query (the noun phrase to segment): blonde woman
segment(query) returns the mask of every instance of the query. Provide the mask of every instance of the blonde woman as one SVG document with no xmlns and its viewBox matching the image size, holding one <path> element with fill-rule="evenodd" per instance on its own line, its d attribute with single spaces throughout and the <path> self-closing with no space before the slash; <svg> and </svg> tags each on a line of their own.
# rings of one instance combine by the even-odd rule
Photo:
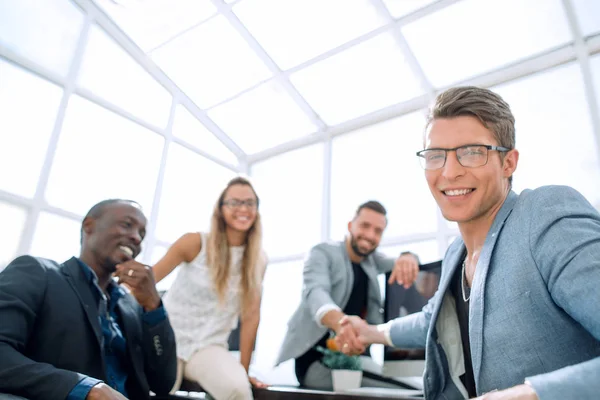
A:
<svg viewBox="0 0 600 400">
<path fill-rule="evenodd" d="M 252 399 L 251 386 L 262 387 L 267 385 L 248 375 L 248 372 L 260 317 L 261 288 L 266 265 L 266 258 L 261 247 L 261 224 L 258 209 L 259 200 L 250 182 L 241 176 L 230 181 L 219 197 L 214 208 L 209 233 L 187 233 L 177 240 L 169 249 L 166 254 L 153 268 L 156 281 L 160 281 L 178 266 L 180 270 L 173 284 L 163 300 L 176 335 L 178 362 L 178 377 L 174 390 L 178 389 L 183 378 L 197 382 L 216 400 L 241 400 Z M 240 361 L 229 353 L 227 341 L 231 332 L 237 325 L 240 318 Z"/>
</svg>

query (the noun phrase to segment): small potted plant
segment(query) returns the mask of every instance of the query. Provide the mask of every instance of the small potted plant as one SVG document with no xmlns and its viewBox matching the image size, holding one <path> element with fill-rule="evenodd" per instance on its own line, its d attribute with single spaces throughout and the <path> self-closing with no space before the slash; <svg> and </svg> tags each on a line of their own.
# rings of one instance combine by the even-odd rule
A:
<svg viewBox="0 0 600 400">
<path fill-rule="evenodd" d="M 333 387 L 334 391 L 341 391 L 355 389 L 359 388 L 361 386 L 362 376 L 362 370 L 361 361 L 358 355 L 350 356 L 338 351 L 334 351 L 320 346 L 316 348 L 324 355 L 322 361 L 325 366 L 332 370 Z"/>
</svg>

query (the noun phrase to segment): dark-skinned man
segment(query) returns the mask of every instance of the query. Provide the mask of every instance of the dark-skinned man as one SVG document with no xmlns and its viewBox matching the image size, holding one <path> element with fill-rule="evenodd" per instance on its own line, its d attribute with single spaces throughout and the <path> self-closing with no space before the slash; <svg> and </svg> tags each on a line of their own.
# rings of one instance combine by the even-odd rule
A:
<svg viewBox="0 0 600 400">
<path fill-rule="evenodd" d="M 146 228 L 146 219 L 138 204 L 128 200 L 113 199 L 100 202 L 90 209 L 82 222 L 80 255 L 60 264 L 50 260 L 23 255 L 10 263 L 0 274 L 0 392 L 32 399 L 86 399 L 90 400 L 139 399 L 149 398 L 150 392 L 166 395 L 172 387 L 176 377 L 176 358 L 174 334 L 156 289 L 151 268 L 134 260 L 140 252 Z"/>
</svg>

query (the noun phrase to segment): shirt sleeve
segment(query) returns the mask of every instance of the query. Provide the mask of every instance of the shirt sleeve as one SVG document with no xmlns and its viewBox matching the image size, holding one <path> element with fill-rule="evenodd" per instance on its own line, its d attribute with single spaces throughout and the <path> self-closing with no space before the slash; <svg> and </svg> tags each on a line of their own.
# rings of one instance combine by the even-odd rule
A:
<svg viewBox="0 0 600 400">
<path fill-rule="evenodd" d="M 99 383 L 103 382 L 99 380 L 94 378 L 89 377 L 85 377 L 72 389 L 68 396 L 66 400 L 85 400 L 85 399 L 93 387 Z"/>
<path fill-rule="evenodd" d="M 142 318 L 143 322 L 151 326 L 157 325 L 166 319 L 166 311 L 161 301 L 159 307 L 154 310 L 143 313 Z"/>
</svg>

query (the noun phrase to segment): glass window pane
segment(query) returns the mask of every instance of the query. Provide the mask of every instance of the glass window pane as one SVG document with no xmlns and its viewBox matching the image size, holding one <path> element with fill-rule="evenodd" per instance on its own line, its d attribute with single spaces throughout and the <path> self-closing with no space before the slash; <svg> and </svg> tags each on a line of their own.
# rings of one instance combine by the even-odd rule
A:
<svg viewBox="0 0 600 400">
<path fill-rule="evenodd" d="M 514 187 L 516 191 L 547 185 L 569 185 L 580 191 L 593 205 L 600 206 L 600 193 L 597 185 L 590 182 L 600 182 L 600 160 L 598 159 L 597 148 L 592 128 L 588 104 L 586 100 L 581 72 L 578 63 L 571 63 L 536 75 L 493 88 L 498 93 L 509 103 L 516 119 L 516 146 L 520 153 L 519 164 L 514 176 Z"/>
<path fill-rule="evenodd" d="M 164 140 L 161 136 L 92 103 L 77 96 L 72 96 L 68 106 L 46 192 L 46 200 L 53 205 L 83 215 L 97 202 L 109 198 L 124 198 L 134 200 L 141 204 L 146 214 L 151 211 Z"/>
<path fill-rule="evenodd" d="M 600 115 L 600 54 L 590 57 L 590 65 L 592 73 L 592 77 L 595 90 L 595 95 L 598 108 L 598 112 Z M 597 140 L 600 140 L 598 137 Z"/>
<path fill-rule="evenodd" d="M 571 0 L 577 16 L 581 32 L 583 36 L 590 36 L 600 32 L 600 3 L 596 0 Z"/>
<path fill-rule="evenodd" d="M 233 10 L 252 34 L 280 67 L 285 70 L 290 68 L 375 29 L 385 24 L 386 20 L 368 0 L 244 0 L 234 6 Z"/>
<path fill-rule="evenodd" d="M 423 134 L 425 119 L 422 113 L 416 112 L 399 118 L 394 119 L 334 138 L 332 150 L 331 201 L 331 237 L 337 240 L 343 238 L 347 232 L 347 224 L 353 217 L 358 206 L 365 201 L 372 200 L 380 201 L 388 211 L 388 226 L 384 234 L 387 238 L 416 233 L 437 232 L 436 204 L 428 188 L 424 175 L 415 153 L 423 147 Z"/>
<path fill-rule="evenodd" d="M 3 244 L 0 247 L 0 271 L 16 257 L 18 248 L 27 216 L 26 210 L 20 207 L 8 203 L 0 202 L 0 221 L 3 221 L 0 225 L 0 242 Z"/>
<path fill-rule="evenodd" d="M 412 0 L 408 1 L 404 0 L 383 0 L 390 13 L 394 18 L 398 18 L 407 15 L 432 3 L 437 0 Z"/>
<path fill-rule="evenodd" d="M 179 268 L 175 268 L 170 274 L 165 277 L 159 282 L 155 285 L 158 291 L 166 291 L 170 288 L 179 272 Z M 168 249 L 167 247 L 160 245 L 155 245 L 151 251 L 150 260 L 150 265 L 153 266 L 165 255 Z"/>
<path fill-rule="evenodd" d="M 303 135 L 315 132 L 317 128 L 303 111 L 276 81 L 272 80 L 240 96 L 229 102 L 210 110 L 208 114 L 246 153 L 253 153 L 299 137 Z"/>
<path fill-rule="evenodd" d="M 25 0 L 4 0 L 0 5 L 0 44 L 17 53 L 64 77 L 68 72 L 84 20 L 83 14 L 67 0 L 47 1 Z"/>
<path fill-rule="evenodd" d="M 41 212 L 39 216 L 34 234 L 30 252 L 31 255 L 51 259 L 59 263 L 63 262 L 74 256 L 79 256 L 81 245 L 80 246 L 81 232 L 81 222 L 46 212 Z M 90 203 L 89 207 L 94 205 Z"/>
<path fill-rule="evenodd" d="M 303 270 L 303 262 L 299 260 L 285 263 L 269 264 L 267 268 L 263 284 L 263 292 L 261 306 L 261 319 L 257 334 L 256 349 L 254 355 L 253 369 L 257 369 L 261 376 L 268 374 L 268 381 L 265 375 L 265 380 L 270 383 L 272 382 L 283 383 L 281 377 L 273 376 L 273 373 L 281 375 L 281 371 L 273 371 L 277 356 L 287 330 L 287 323 L 300 303 L 301 297 L 303 280 L 302 276 Z M 292 373 L 284 377 L 285 380 L 294 380 L 292 360 Z"/>
<path fill-rule="evenodd" d="M 322 192 L 323 180 L 323 161 L 324 149 L 322 144 L 316 144 L 277 156 L 256 164 L 252 165 L 251 172 L 256 189 L 261 202 L 261 216 L 263 224 L 264 247 L 270 258 L 306 252 L 320 241 L 321 237 Z"/>
<path fill-rule="evenodd" d="M 221 191 L 225 188 L 228 181 L 235 176 L 234 172 L 219 165 L 173 142 L 169 148 L 157 222 L 156 235 L 161 241 L 173 242 L 187 232 L 208 232 L 213 208 Z"/>
<path fill-rule="evenodd" d="M 561 0 L 534 1 L 512 0 L 465 0 L 451 5 L 404 27 L 403 31 L 418 61 L 434 86 L 442 87 L 472 76 L 477 75 L 569 42 L 572 38 Z"/>
<path fill-rule="evenodd" d="M 33 197 L 46 154 L 48 144 L 54 125 L 62 95 L 62 89 L 0 59 L 0 108 L 2 116 L 0 120 L 0 140 L 3 144 L 0 148 L 0 172 L 0 189 L 27 197 Z"/>
<path fill-rule="evenodd" d="M 164 46 L 151 53 L 151 57 L 198 106 L 205 108 L 222 101 L 271 76 L 270 72 L 266 66 L 223 16 L 217 16 L 196 28 L 180 36 Z"/>
<path fill-rule="evenodd" d="M 216 157 L 233 165 L 237 165 L 238 161 L 236 156 L 220 141 L 197 119 L 182 105 L 177 105 L 175 118 L 173 128 L 173 135 L 182 139 L 188 143 Z"/>
<path fill-rule="evenodd" d="M 158 127 L 164 128 L 167 123 L 171 106 L 171 95 L 121 48 L 100 29 L 93 26 L 90 33 L 78 79 L 78 84 L 140 118 L 145 120 Z"/>
<path fill-rule="evenodd" d="M 216 13 L 216 8 L 210 0 L 146 0 L 142 2 L 133 0 L 95 0 L 107 13 L 136 43 L 142 50 L 147 51 L 162 44 L 175 36 Z"/>
<path fill-rule="evenodd" d="M 327 124 L 334 125 L 348 120 L 418 96 L 423 93 L 419 80 L 415 77 L 405 59 L 392 33 L 387 32 L 291 75 L 290 79 L 304 97 Z"/>
</svg>

